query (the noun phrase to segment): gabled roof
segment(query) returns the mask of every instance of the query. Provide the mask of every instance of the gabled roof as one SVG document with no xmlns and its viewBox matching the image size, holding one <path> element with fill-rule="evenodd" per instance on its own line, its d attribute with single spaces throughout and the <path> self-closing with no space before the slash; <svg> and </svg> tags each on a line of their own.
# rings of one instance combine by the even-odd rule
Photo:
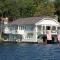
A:
<svg viewBox="0 0 60 60">
<path fill-rule="evenodd" d="M 16 20 L 9 24 L 11 24 L 22 25 L 30 24 L 34 24 L 43 18 L 41 17 L 29 17 L 27 18 L 21 18 Z"/>
<path fill-rule="evenodd" d="M 43 18 L 43 19 L 36 23 L 35 25 L 41 25 L 52 26 L 59 26 L 60 24 L 56 19 L 50 18 Z"/>
<path fill-rule="evenodd" d="M 52 18 L 48 16 L 40 17 L 42 16 L 38 17 L 34 17 L 22 18 L 16 20 L 9 24 L 16 25 L 29 25 L 27 24 L 32 25 L 30 24 L 34 25 L 41 20 L 45 18 Z"/>
</svg>

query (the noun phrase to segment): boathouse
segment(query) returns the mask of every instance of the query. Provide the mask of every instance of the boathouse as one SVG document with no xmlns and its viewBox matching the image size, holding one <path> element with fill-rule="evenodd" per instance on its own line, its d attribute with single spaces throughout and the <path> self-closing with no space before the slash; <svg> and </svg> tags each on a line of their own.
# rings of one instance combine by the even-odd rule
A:
<svg viewBox="0 0 60 60">
<path fill-rule="evenodd" d="M 55 36 L 56 34 L 57 36 L 57 31 L 60 30 L 60 23 L 55 19 L 51 17 L 30 17 L 26 18 L 22 18 L 12 21 L 14 22 L 4 24 L 4 30 L 3 31 L 6 37 L 4 38 L 9 41 L 13 41 L 26 42 L 36 42 L 41 41 L 42 42 L 43 41 L 42 38 L 43 35 L 47 33 L 46 32 L 49 28 L 51 30 L 51 34 Z"/>
</svg>

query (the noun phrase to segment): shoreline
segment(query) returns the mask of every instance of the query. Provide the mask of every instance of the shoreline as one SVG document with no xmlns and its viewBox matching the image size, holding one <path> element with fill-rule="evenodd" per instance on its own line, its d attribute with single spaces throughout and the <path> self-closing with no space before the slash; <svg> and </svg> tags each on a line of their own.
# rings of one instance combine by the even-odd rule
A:
<svg viewBox="0 0 60 60">
<path fill-rule="evenodd" d="M 59 42 L 49 43 L 42 42 L 44 43 L 38 42 L 40 43 L 36 42 L 22 42 L 10 41 L 3 41 L 1 42 L 0 43 L 1 44 L 8 43 L 8 44 L 12 43 L 13 44 L 17 44 L 15 43 L 20 44 L 60 44 Z"/>
</svg>

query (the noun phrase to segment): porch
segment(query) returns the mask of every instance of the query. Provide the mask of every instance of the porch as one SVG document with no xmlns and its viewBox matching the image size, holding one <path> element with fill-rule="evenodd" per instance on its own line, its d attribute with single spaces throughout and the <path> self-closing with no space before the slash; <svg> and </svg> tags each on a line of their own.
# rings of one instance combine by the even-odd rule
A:
<svg viewBox="0 0 60 60">
<path fill-rule="evenodd" d="M 37 25 L 36 27 L 37 31 L 36 29 L 37 35 L 42 34 L 42 35 L 47 33 L 47 30 L 50 30 L 52 35 L 57 35 L 57 33 L 60 29 L 60 27 L 58 26 L 47 26 L 41 25 Z"/>
</svg>

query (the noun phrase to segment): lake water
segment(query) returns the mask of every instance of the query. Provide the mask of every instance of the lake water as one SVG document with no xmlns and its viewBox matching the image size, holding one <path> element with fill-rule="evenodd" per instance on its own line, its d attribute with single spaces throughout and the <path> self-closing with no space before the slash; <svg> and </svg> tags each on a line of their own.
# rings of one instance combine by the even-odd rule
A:
<svg viewBox="0 0 60 60">
<path fill-rule="evenodd" d="M 60 44 L 45 44 L 47 45 L 41 44 L 1 44 L 0 47 L 0 60 L 60 60 Z"/>
</svg>

